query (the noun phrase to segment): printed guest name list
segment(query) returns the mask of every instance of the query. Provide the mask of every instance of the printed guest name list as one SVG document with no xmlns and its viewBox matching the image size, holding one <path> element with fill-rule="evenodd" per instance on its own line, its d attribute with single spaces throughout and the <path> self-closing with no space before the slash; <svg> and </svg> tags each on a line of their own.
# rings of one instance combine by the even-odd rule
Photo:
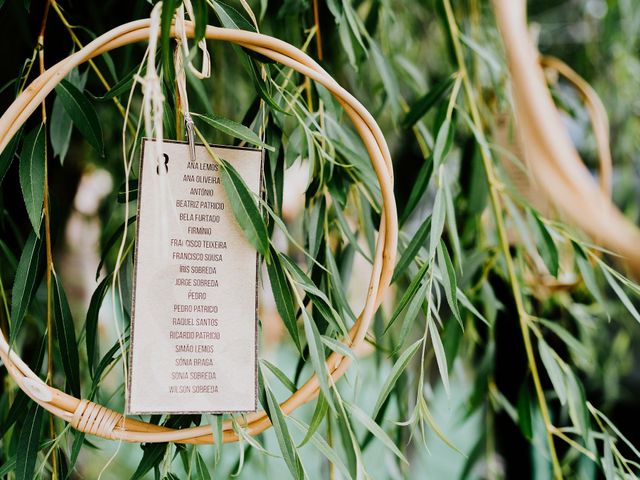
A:
<svg viewBox="0 0 640 480">
<path fill-rule="evenodd" d="M 128 413 L 164 413 L 253 411 L 256 407 L 256 308 L 257 254 L 244 236 L 233 215 L 219 173 L 219 168 L 203 146 L 196 146 L 195 161 L 190 158 L 188 145 L 181 142 L 163 142 L 160 162 L 152 158 L 151 140 L 145 140 L 141 165 L 136 246 L 136 265 L 131 339 Z M 213 147 L 216 154 L 230 163 L 252 191 L 259 193 L 263 153 L 259 150 L 222 147 Z"/>
</svg>

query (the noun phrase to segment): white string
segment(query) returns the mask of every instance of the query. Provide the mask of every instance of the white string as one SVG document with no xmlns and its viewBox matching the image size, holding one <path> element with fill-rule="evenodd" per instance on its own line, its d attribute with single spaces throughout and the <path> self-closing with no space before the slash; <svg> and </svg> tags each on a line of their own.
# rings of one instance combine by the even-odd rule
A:
<svg viewBox="0 0 640 480">
<path fill-rule="evenodd" d="M 146 137 L 150 138 L 155 138 L 155 142 L 150 142 L 151 158 L 154 158 L 160 172 L 160 152 L 162 152 L 163 128 L 163 117 L 164 97 L 162 93 L 162 88 L 157 70 L 155 61 L 161 22 L 162 2 L 158 2 L 152 10 L 150 18 L 150 25 L 149 42 L 146 73 L 144 78 L 140 78 L 137 74 L 135 79 L 142 85 L 143 97 L 143 106 L 145 130 Z"/>
<path fill-rule="evenodd" d="M 186 61 L 186 64 L 191 72 L 199 79 L 210 78 L 211 66 L 210 57 L 205 39 L 201 39 L 197 44 L 202 53 L 202 63 L 200 71 L 194 66 L 191 60 L 185 26 L 185 9 L 190 21 L 195 22 L 195 17 L 192 5 L 190 0 L 183 0 L 182 4 L 177 10 L 175 23 L 176 33 L 176 40 L 182 48 L 183 55 Z"/>
</svg>

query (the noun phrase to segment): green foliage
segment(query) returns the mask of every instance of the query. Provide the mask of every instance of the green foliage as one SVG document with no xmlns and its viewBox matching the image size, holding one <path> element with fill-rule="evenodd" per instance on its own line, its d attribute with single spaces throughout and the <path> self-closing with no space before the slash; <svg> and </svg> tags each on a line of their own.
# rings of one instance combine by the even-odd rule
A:
<svg viewBox="0 0 640 480">
<path fill-rule="evenodd" d="M 509 173 L 523 168 L 519 152 L 511 144 L 518 127 L 501 128 L 512 109 L 506 65 L 490 5 L 482 2 L 339 0 L 238 1 L 194 0 L 196 37 L 201 39 L 207 23 L 254 32 L 253 13 L 261 30 L 303 49 L 370 110 L 385 132 L 392 153 L 400 226 L 398 259 L 392 275 L 392 292 L 383 301 L 362 350 L 341 341 L 356 322 L 367 283 L 381 215 L 380 189 L 366 151 L 341 106 L 326 89 L 248 49 L 211 42 L 213 80 L 200 81 L 187 72 L 191 107 L 200 141 L 207 145 L 230 140 L 264 149 L 264 195 L 254 196 L 233 166 L 215 156 L 233 214 L 266 268 L 263 281 L 273 295 L 273 312 L 259 312 L 265 347 L 260 352 L 259 396 L 274 429 L 252 438 L 244 427 L 243 415 L 143 417 L 147 421 L 178 429 L 208 421 L 215 441 L 222 437 L 222 422 L 229 419 L 240 439 L 237 445 L 121 445 L 110 464 L 111 447 L 55 422 L 53 439 L 44 414 L 5 375 L 0 398 L 0 476 L 45 479 L 56 464 L 58 476 L 97 477 L 102 469 L 115 478 L 302 478 L 475 478 L 550 477 L 557 466 L 569 478 L 635 478 L 639 473 L 638 429 L 625 419 L 635 404 L 640 286 L 626 275 L 623 262 L 595 246 L 525 192 Z M 49 122 L 42 124 L 39 108 L 0 154 L 0 326 L 37 375 L 68 391 L 122 411 L 128 350 L 138 159 L 144 121 L 140 109 L 143 48 L 139 44 L 94 60 L 94 66 L 72 71 L 49 98 Z M 640 148 L 636 111 L 640 13 L 627 2 L 591 2 L 583 7 L 546 1 L 529 4 L 531 19 L 540 25 L 540 50 L 564 58 L 601 92 L 611 116 L 616 201 L 631 219 L 638 218 L 636 153 Z M 83 222 L 99 225 L 95 283 L 68 273 L 66 230 L 73 226 L 78 178 L 98 171 L 109 175 L 112 187 L 95 213 L 82 213 Z M 91 14 L 62 0 L 60 13 L 52 6 L 47 23 L 80 27 L 45 35 L 45 65 L 54 64 L 53 41 L 71 52 L 70 31 L 84 44 L 118 20 L 148 17 L 151 4 L 137 0 L 126 14 L 110 3 L 93 5 Z M 166 137 L 178 131 L 171 22 L 180 1 L 162 2 L 159 62 L 162 70 Z M 594 139 L 582 99 L 561 84 L 552 87 L 586 163 L 595 169 Z M 11 66 L 12 78 L 0 94 L 23 90 L 37 75 L 36 37 L 21 60 Z M 318 398 L 286 416 L 279 405 L 314 373 L 319 378 Z M 0 1 L 1 13 L 24 27 L 40 23 L 42 11 Z M 323 360 L 334 351 L 353 364 L 344 378 L 334 383 Z M 47 246 L 52 248 L 50 293 L 44 280 Z M 302 195 L 293 208 L 287 195 L 297 183 Z M 271 316 L 287 331 L 278 338 Z M 49 222 L 43 221 L 44 201 L 51 208 Z M 47 166 L 49 199 L 45 198 L 45 161 Z M 51 330 L 47 320 L 48 297 L 51 301 Z M 106 90 L 94 67 L 111 87 Z M 193 58 L 200 53 L 190 40 Z M 560 32 L 553 22 L 569 25 Z"/>
<path fill-rule="evenodd" d="M 46 156 L 45 145 L 45 126 L 41 124 L 38 128 L 34 129 L 25 136 L 19 163 L 20 183 L 29 219 L 33 227 L 34 232 L 38 235 L 40 230 L 44 197 L 45 167 L 45 160 Z"/>
</svg>

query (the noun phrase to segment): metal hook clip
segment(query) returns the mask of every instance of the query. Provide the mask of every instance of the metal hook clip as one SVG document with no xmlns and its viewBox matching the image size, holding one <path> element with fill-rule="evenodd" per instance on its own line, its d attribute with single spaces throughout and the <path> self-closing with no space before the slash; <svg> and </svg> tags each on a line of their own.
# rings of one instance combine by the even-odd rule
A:
<svg viewBox="0 0 640 480">
<path fill-rule="evenodd" d="M 191 116 L 188 112 L 184 112 L 184 119 L 190 153 L 190 158 L 191 162 L 196 162 L 196 152 L 194 136 L 194 124 L 193 120 Z"/>
</svg>

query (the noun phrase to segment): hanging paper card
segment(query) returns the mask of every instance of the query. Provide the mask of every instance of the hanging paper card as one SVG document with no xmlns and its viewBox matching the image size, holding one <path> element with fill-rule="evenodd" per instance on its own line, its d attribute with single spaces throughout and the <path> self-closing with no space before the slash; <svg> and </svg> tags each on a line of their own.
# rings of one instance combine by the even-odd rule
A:
<svg viewBox="0 0 640 480">
<path fill-rule="evenodd" d="M 196 145 L 194 162 L 188 143 L 164 141 L 155 159 L 156 142 L 144 139 L 140 171 L 135 266 L 135 284 L 132 314 L 128 413 L 244 412 L 256 410 L 257 252 L 246 239 L 235 218 L 225 192 L 217 163 L 210 156 L 204 146 Z M 257 194 L 260 190 L 262 166 L 262 150 L 229 147 L 212 147 L 216 154 L 234 167 L 250 189 Z"/>
</svg>

